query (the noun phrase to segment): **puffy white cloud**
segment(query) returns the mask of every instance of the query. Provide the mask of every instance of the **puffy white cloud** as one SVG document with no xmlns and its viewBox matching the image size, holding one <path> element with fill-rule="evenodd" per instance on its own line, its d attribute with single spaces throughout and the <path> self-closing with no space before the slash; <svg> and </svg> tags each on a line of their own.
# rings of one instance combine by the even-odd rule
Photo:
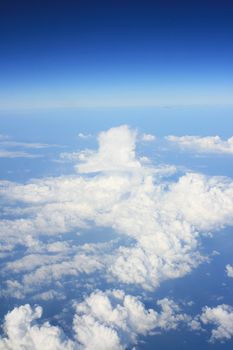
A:
<svg viewBox="0 0 233 350">
<path fill-rule="evenodd" d="M 92 273 L 96 271 L 102 267 L 100 259 L 95 259 L 94 256 L 88 256 L 83 254 L 79 254 L 72 259 L 67 258 L 66 260 L 59 263 L 55 263 L 41 266 L 34 271 L 25 275 L 23 278 L 23 283 L 27 286 L 34 285 L 34 284 L 38 285 L 43 283 L 47 284 L 57 280 L 61 280 L 62 276 L 77 276 L 82 273 Z"/>
<path fill-rule="evenodd" d="M 81 303 L 76 305 L 76 315 L 74 319 L 74 329 L 76 333 L 76 339 L 88 349 L 118 349 L 125 348 L 128 343 L 136 343 L 138 335 L 147 335 L 153 330 L 165 330 L 176 329 L 180 322 L 184 322 L 188 319 L 187 315 L 179 313 L 179 306 L 172 301 L 166 298 L 158 301 L 157 304 L 161 309 L 161 313 L 151 309 L 147 310 L 139 298 L 131 295 L 126 295 L 123 291 L 117 290 L 103 292 L 99 291 L 94 292 Z"/>
<path fill-rule="evenodd" d="M 75 342 L 67 339 L 61 329 L 52 325 L 48 322 L 38 325 L 37 321 L 42 315 L 42 308 L 39 306 L 32 308 L 28 304 L 15 308 L 5 316 L 4 329 L 4 334 L 0 339 L 0 349 L 5 350 L 39 350 L 43 349 L 54 350 L 96 350 L 117 350 L 124 349 L 130 344 L 136 344 L 139 335 L 146 335 L 155 330 L 165 330 L 176 329 L 181 322 L 187 322 L 188 316 L 181 313 L 179 307 L 173 301 L 166 298 L 158 301 L 157 305 L 161 310 L 160 312 L 150 309 L 146 309 L 138 297 L 127 295 L 121 290 L 109 290 L 103 292 L 96 290 L 81 303 L 77 303 L 75 307 L 76 311 L 73 321 L 73 327 Z"/>
<path fill-rule="evenodd" d="M 143 133 L 141 137 L 142 141 L 147 142 L 151 142 L 156 140 L 156 137 L 154 135 L 150 134 Z"/>
<path fill-rule="evenodd" d="M 135 149 L 136 131 L 129 129 L 127 125 L 122 126 L 117 128 L 112 128 L 105 132 L 100 133 L 98 137 L 99 146 L 99 150 L 95 153 L 91 154 L 84 163 L 77 166 L 77 170 L 82 173 L 94 172 L 107 171 L 114 171 L 135 170 L 140 168 L 140 163 L 136 160 L 135 153 Z"/>
<path fill-rule="evenodd" d="M 233 336 L 233 309 L 232 307 L 228 305 L 223 304 L 213 308 L 207 307 L 205 307 L 200 317 L 200 319 L 205 325 L 210 324 L 214 325 L 215 327 L 212 331 L 211 333 L 210 342 L 214 342 L 216 340 L 227 340 L 232 338 Z"/>
<path fill-rule="evenodd" d="M 42 313 L 42 308 L 38 306 L 33 309 L 27 304 L 14 309 L 5 316 L 4 329 L 5 334 L 0 340 L 0 350 L 39 350 L 43 349 L 50 350 L 73 350 L 78 349 L 71 340 L 66 340 L 65 337 L 60 328 L 51 325 L 47 322 L 40 325 L 35 324 L 35 321 L 41 317 Z"/>
<path fill-rule="evenodd" d="M 226 264 L 226 272 L 228 277 L 233 278 L 233 265 L 232 267 L 229 263 L 227 266 Z"/>
<path fill-rule="evenodd" d="M 177 183 L 171 184 L 170 190 L 165 197 L 164 205 L 168 205 L 167 210 L 177 214 L 199 230 L 214 230 L 220 228 L 225 225 L 231 225 L 233 222 L 232 218 L 233 202 L 233 182 L 227 179 L 219 177 L 210 177 L 199 174 L 192 173 L 188 173 L 180 178 Z"/>
<path fill-rule="evenodd" d="M 209 136 L 205 137 L 195 136 L 175 136 L 171 135 L 166 137 L 167 140 L 175 144 L 176 144 L 183 149 L 188 149 L 193 150 L 198 152 L 211 153 L 220 153 L 233 154 L 233 137 L 230 137 L 230 138 L 226 140 L 222 140 L 219 136 Z"/>
</svg>

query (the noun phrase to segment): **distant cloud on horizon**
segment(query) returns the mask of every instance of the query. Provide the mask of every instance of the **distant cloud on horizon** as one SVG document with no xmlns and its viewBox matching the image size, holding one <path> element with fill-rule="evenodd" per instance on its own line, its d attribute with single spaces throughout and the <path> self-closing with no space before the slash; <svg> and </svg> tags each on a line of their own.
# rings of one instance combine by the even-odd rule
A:
<svg viewBox="0 0 233 350">
<path fill-rule="evenodd" d="M 171 135 L 164 138 L 166 139 L 166 140 L 176 145 L 182 149 L 185 150 L 189 150 L 204 153 L 210 153 L 229 154 L 233 154 L 233 137 L 228 138 L 230 139 L 224 140 L 222 139 L 218 136 L 208 136 L 204 137 L 198 136 L 177 136 Z"/>
</svg>

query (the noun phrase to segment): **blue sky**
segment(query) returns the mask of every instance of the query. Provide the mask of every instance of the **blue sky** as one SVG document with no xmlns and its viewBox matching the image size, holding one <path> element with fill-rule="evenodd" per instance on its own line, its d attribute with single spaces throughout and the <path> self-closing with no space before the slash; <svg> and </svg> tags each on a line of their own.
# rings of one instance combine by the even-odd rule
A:
<svg viewBox="0 0 233 350">
<path fill-rule="evenodd" d="M 99 0 L 0 1 L 0 301 L 0 350 L 153 350 L 208 350 L 231 350 L 233 338 L 233 166 L 232 100 L 233 90 L 233 1 L 129 0 Z"/>
<path fill-rule="evenodd" d="M 1 74 L 0 91 L 1 95 L 0 104 L 1 108 L 50 107 L 59 107 L 134 106 L 211 104 L 232 104 L 233 51 L 231 41 L 233 30 L 232 18 L 233 8 L 231 1 L 207 1 L 203 2 L 185 1 L 73 1 L 48 1 L 9 1 L 1 3 L 0 19 L 1 39 L 0 76 Z"/>
</svg>

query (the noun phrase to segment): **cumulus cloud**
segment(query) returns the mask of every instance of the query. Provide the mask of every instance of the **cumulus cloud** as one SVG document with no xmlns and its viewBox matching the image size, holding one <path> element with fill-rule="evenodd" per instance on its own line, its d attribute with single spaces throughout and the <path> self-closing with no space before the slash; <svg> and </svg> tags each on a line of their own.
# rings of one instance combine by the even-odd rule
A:
<svg viewBox="0 0 233 350">
<path fill-rule="evenodd" d="M 72 341 L 66 338 L 60 327 L 53 326 L 48 322 L 38 325 L 37 321 L 42 315 L 42 308 L 39 306 L 33 308 L 28 304 L 17 307 L 10 312 L 5 316 L 4 329 L 4 334 L 0 339 L 0 349 L 5 350 L 39 350 L 43 349 L 54 350 L 96 350 L 116 350 L 125 349 L 128 345 L 137 343 L 138 336 L 150 334 L 151 330 L 165 330 L 176 329 L 181 322 L 186 322 L 188 316 L 181 313 L 178 305 L 173 301 L 166 298 L 158 301 L 157 305 L 161 310 L 160 312 L 150 309 L 146 309 L 138 297 L 127 295 L 121 290 L 108 290 L 104 292 L 97 290 L 80 303 L 76 303 L 75 307 L 76 311 L 73 321 L 73 325 L 74 337 L 76 341 Z"/>
<path fill-rule="evenodd" d="M 167 140 L 179 146 L 180 148 L 185 149 L 193 150 L 198 152 L 209 153 L 218 153 L 233 154 L 233 137 L 228 138 L 230 139 L 224 140 L 222 139 L 218 136 L 208 136 L 204 137 L 198 136 L 175 136 L 171 135 L 166 137 Z"/>
<path fill-rule="evenodd" d="M 210 342 L 213 342 L 219 340 L 228 340 L 232 338 L 233 336 L 233 309 L 232 307 L 228 305 L 223 304 L 213 308 L 207 307 L 205 307 L 200 317 L 200 320 L 206 325 L 210 324 L 214 325 L 215 328 L 213 329 L 211 333 Z"/>
<path fill-rule="evenodd" d="M 99 134 L 98 138 L 99 146 L 99 150 L 95 152 L 88 157 L 84 163 L 77 166 L 77 170 L 82 173 L 96 172 L 105 171 L 114 171 L 135 170 L 140 168 L 140 164 L 135 155 L 135 143 L 137 132 L 134 130 L 129 129 L 127 125 L 123 125 L 123 126 L 116 128 L 109 129 L 107 132 L 103 132 Z"/>
<path fill-rule="evenodd" d="M 226 272 L 228 277 L 233 278 L 233 265 L 232 267 L 229 263 L 227 266 L 226 264 Z"/>
<path fill-rule="evenodd" d="M 74 319 L 74 328 L 76 335 L 76 339 L 88 349 L 123 349 L 130 343 L 135 344 L 139 335 L 148 335 L 153 330 L 165 330 L 176 329 L 180 323 L 187 321 L 187 315 L 180 313 L 179 307 L 171 300 L 165 298 L 157 302 L 157 306 L 161 308 L 160 313 L 151 308 L 147 310 L 139 298 L 131 295 L 127 295 L 121 290 L 115 290 L 106 292 L 96 291 L 94 292 L 81 303 L 76 306 L 76 315 Z"/>
<path fill-rule="evenodd" d="M 151 142 L 156 140 L 156 137 L 154 135 L 150 134 L 143 133 L 141 137 L 142 141 L 147 142 Z"/>
<path fill-rule="evenodd" d="M 0 338 L 0 350 L 39 350 L 43 349 L 50 350 L 73 350 L 77 349 L 71 340 L 66 340 L 64 335 L 60 328 L 51 325 L 47 322 L 39 326 L 39 325 L 34 322 L 42 316 L 42 308 L 38 306 L 34 308 L 32 308 L 27 304 L 16 308 L 5 316 L 4 329 L 5 335 Z"/>
</svg>

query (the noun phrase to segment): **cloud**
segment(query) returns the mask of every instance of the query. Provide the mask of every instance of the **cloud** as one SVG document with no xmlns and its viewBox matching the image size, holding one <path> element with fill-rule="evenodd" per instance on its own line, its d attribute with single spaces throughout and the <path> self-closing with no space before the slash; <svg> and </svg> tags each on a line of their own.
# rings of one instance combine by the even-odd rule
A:
<svg viewBox="0 0 233 350">
<path fill-rule="evenodd" d="M 22 151 L 10 151 L 2 149 L 0 149 L 0 158 L 37 158 L 42 156 L 43 155 L 34 154 Z"/>
<path fill-rule="evenodd" d="M 73 322 L 77 340 L 86 348 L 90 349 L 117 349 L 126 348 L 130 343 L 135 344 L 139 335 L 147 335 L 156 330 L 163 330 L 167 331 L 172 329 L 176 329 L 181 322 L 185 322 L 187 318 L 186 314 L 181 314 L 178 305 L 167 298 L 157 301 L 157 305 L 161 310 L 160 312 L 150 309 L 145 309 L 145 307 L 138 297 L 126 294 L 121 290 L 104 291 L 96 291 L 86 298 L 84 302 L 76 305 L 76 315 Z"/>
<path fill-rule="evenodd" d="M 88 157 L 84 163 L 77 166 L 77 170 L 81 173 L 85 173 L 105 171 L 117 171 L 132 170 L 136 170 L 140 168 L 140 164 L 135 155 L 135 146 L 136 134 L 135 130 L 129 129 L 127 125 L 122 125 L 124 126 L 109 129 L 107 132 L 103 132 L 99 134 L 98 138 L 99 146 L 99 150 Z"/>
<path fill-rule="evenodd" d="M 83 139 L 87 139 L 93 136 L 91 134 L 87 134 L 83 133 L 80 132 L 78 135 L 79 138 Z"/>
<path fill-rule="evenodd" d="M 1 138 L 0 140 L 0 145 L 6 147 L 13 148 L 11 147 L 25 148 L 36 149 L 40 149 L 52 147 L 57 147 L 58 145 L 49 144 L 37 143 L 19 142 L 10 140 L 6 141 L 1 141 Z"/>
<path fill-rule="evenodd" d="M 37 301 L 40 300 L 46 301 L 50 300 L 54 300 L 53 301 L 57 299 L 58 300 L 64 300 L 65 298 L 65 296 L 61 293 L 60 293 L 55 290 L 51 289 L 51 290 L 34 295 L 32 299 Z"/>
<path fill-rule="evenodd" d="M 51 325 L 47 322 L 39 326 L 35 323 L 42 315 L 42 308 L 38 306 L 34 308 L 32 308 L 27 304 L 16 308 L 5 316 L 4 329 L 5 334 L 0 340 L 0 350 L 38 350 L 44 349 L 49 350 L 73 350 L 77 349 L 71 340 L 66 340 L 64 335 L 60 328 Z"/>
<path fill-rule="evenodd" d="M 0 135 L 0 158 L 35 158 L 42 157 L 43 155 L 26 152 L 20 149 L 27 149 L 38 150 L 50 147 L 58 147 L 58 145 L 50 144 L 39 143 L 19 142 L 11 140 L 8 136 L 4 135 Z"/>
<path fill-rule="evenodd" d="M 227 266 L 226 264 L 226 272 L 228 277 L 233 278 L 233 265 L 232 267 L 229 263 Z"/>
<path fill-rule="evenodd" d="M 142 141 L 147 142 L 152 142 L 156 140 L 156 137 L 154 135 L 150 134 L 143 133 L 141 137 Z"/>
<path fill-rule="evenodd" d="M 3 262 L 1 273 L 3 297 L 14 297 L 19 299 L 29 295 L 32 300 L 49 300 L 66 297 L 62 284 L 67 277 L 73 290 L 82 282 L 92 290 L 97 288 L 98 276 L 116 289 L 119 285 L 130 285 L 152 291 L 164 281 L 185 276 L 206 259 L 200 252 L 200 240 L 203 233 L 216 231 L 233 223 L 233 184 L 229 179 L 218 177 L 210 177 L 195 173 L 188 172 L 175 179 L 166 177 L 175 172 L 175 168 L 166 165 L 155 166 L 151 163 L 143 163 L 136 155 L 137 132 L 124 125 L 101 133 L 98 138 L 100 147 L 95 151 L 87 150 L 78 154 L 76 168 L 79 173 L 67 176 L 51 177 L 31 180 L 24 184 L 15 183 L 8 181 L 0 181 L 0 198 L 5 207 L 0 222 L 1 253 L 7 259 L 7 253 L 11 255 L 10 260 Z M 95 291 L 82 302 L 77 304 L 77 311 L 74 320 L 76 343 L 89 350 L 99 348 L 119 349 L 129 342 L 136 343 L 139 335 L 146 335 L 156 330 L 175 329 L 181 321 L 189 322 L 187 316 L 182 314 L 171 300 L 165 299 L 159 301 L 157 307 L 161 307 L 161 311 L 147 310 L 139 298 L 126 294 L 122 291 Z M 35 317 L 30 315 L 32 321 L 28 321 L 27 332 L 34 326 L 40 331 L 45 328 L 34 325 Z M 200 320 L 194 319 L 191 328 L 198 329 Z M 59 334 L 57 346 L 66 341 Z M 79 243 L 88 241 L 91 233 L 94 243 Z M 77 240 L 76 232 L 81 232 L 81 241 Z M 99 242 L 104 233 L 105 242 Z M 34 315 L 35 309 L 26 312 Z M 10 333 L 2 344 L 11 338 Z M 99 342 L 100 334 L 103 341 Z"/>
<path fill-rule="evenodd" d="M 222 140 L 219 136 L 209 136 L 205 137 L 197 136 L 180 136 L 182 137 L 170 135 L 166 137 L 167 140 L 179 146 L 180 148 L 185 149 L 192 150 L 198 152 L 208 153 L 233 154 L 233 137 L 230 138 L 226 140 Z"/>
<path fill-rule="evenodd" d="M 232 307 L 228 305 L 223 304 L 213 308 L 207 307 L 205 307 L 200 317 L 200 319 L 205 325 L 212 324 L 216 327 L 211 332 L 210 342 L 213 342 L 217 340 L 228 340 L 232 338 L 233 336 L 233 309 Z"/>
<path fill-rule="evenodd" d="M 61 328 L 53 326 L 48 322 L 38 325 L 36 321 L 42 317 L 42 309 L 39 305 L 33 308 L 27 304 L 15 308 L 5 316 L 4 328 L 4 334 L 0 339 L 0 349 L 5 350 L 39 350 L 43 349 L 54 350 L 96 350 L 117 350 L 124 349 L 130 344 L 135 344 L 139 335 L 147 335 L 153 330 L 164 330 L 166 331 L 177 328 L 179 324 L 187 321 L 187 315 L 180 313 L 179 306 L 172 301 L 166 298 L 158 301 L 157 305 L 161 310 L 160 312 L 150 309 L 145 309 L 145 307 L 138 297 L 127 295 L 121 290 L 108 290 L 104 292 L 96 290 L 82 302 L 75 305 L 76 312 L 73 321 L 73 335 L 76 341 L 72 341 L 66 338 Z"/>
<path fill-rule="evenodd" d="M 81 175 L 63 176 L 32 180 L 26 184 L 20 184 L 4 181 L 0 183 L 0 195 L 8 213 L 12 212 L 12 217 L 0 221 L 0 237 L 4 246 L 9 247 L 20 244 L 26 247 L 25 254 L 30 256 L 21 262 L 16 260 L 7 265 L 8 271 L 19 272 L 20 266 L 29 266 L 29 270 L 22 271 L 20 284 L 27 291 L 26 284 L 33 286 L 37 280 L 46 286 L 66 276 L 78 276 L 83 273 L 90 274 L 100 270 L 103 278 L 109 279 L 114 283 L 120 282 L 140 286 L 145 289 L 154 290 L 165 280 L 184 276 L 206 259 L 199 253 L 199 243 L 202 232 L 217 230 L 233 223 L 233 183 L 224 178 L 206 176 L 194 173 L 186 173 L 175 181 L 165 181 L 163 176 L 172 171 L 168 166 L 147 166 L 140 163 L 135 152 L 136 133 L 126 126 L 122 126 L 101 133 L 99 137 L 100 146 L 96 152 L 89 153 L 84 163 L 78 166 L 85 172 L 100 171 L 93 176 Z M 114 231 L 121 240 L 118 244 L 92 252 L 81 251 L 77 243 L 72 247 L 55 241 L 61 234 L 66 242 L 66 234 L 78 230 L 86 231 L 88 227 L 103 228 Z M 41 246 L 47 251 L 47 255 L 41 256 Z M 53 244 L 46 242 L 45 238 L 54 240 Z M 32 246 L 36 255 L 30 257 Z M 98 232 L 94 236 L 98 243 Z M 53 253 L 53 258 L 47 256 Z M 77 249 L 76 255 L 73 249 Z"/>
</svg>

